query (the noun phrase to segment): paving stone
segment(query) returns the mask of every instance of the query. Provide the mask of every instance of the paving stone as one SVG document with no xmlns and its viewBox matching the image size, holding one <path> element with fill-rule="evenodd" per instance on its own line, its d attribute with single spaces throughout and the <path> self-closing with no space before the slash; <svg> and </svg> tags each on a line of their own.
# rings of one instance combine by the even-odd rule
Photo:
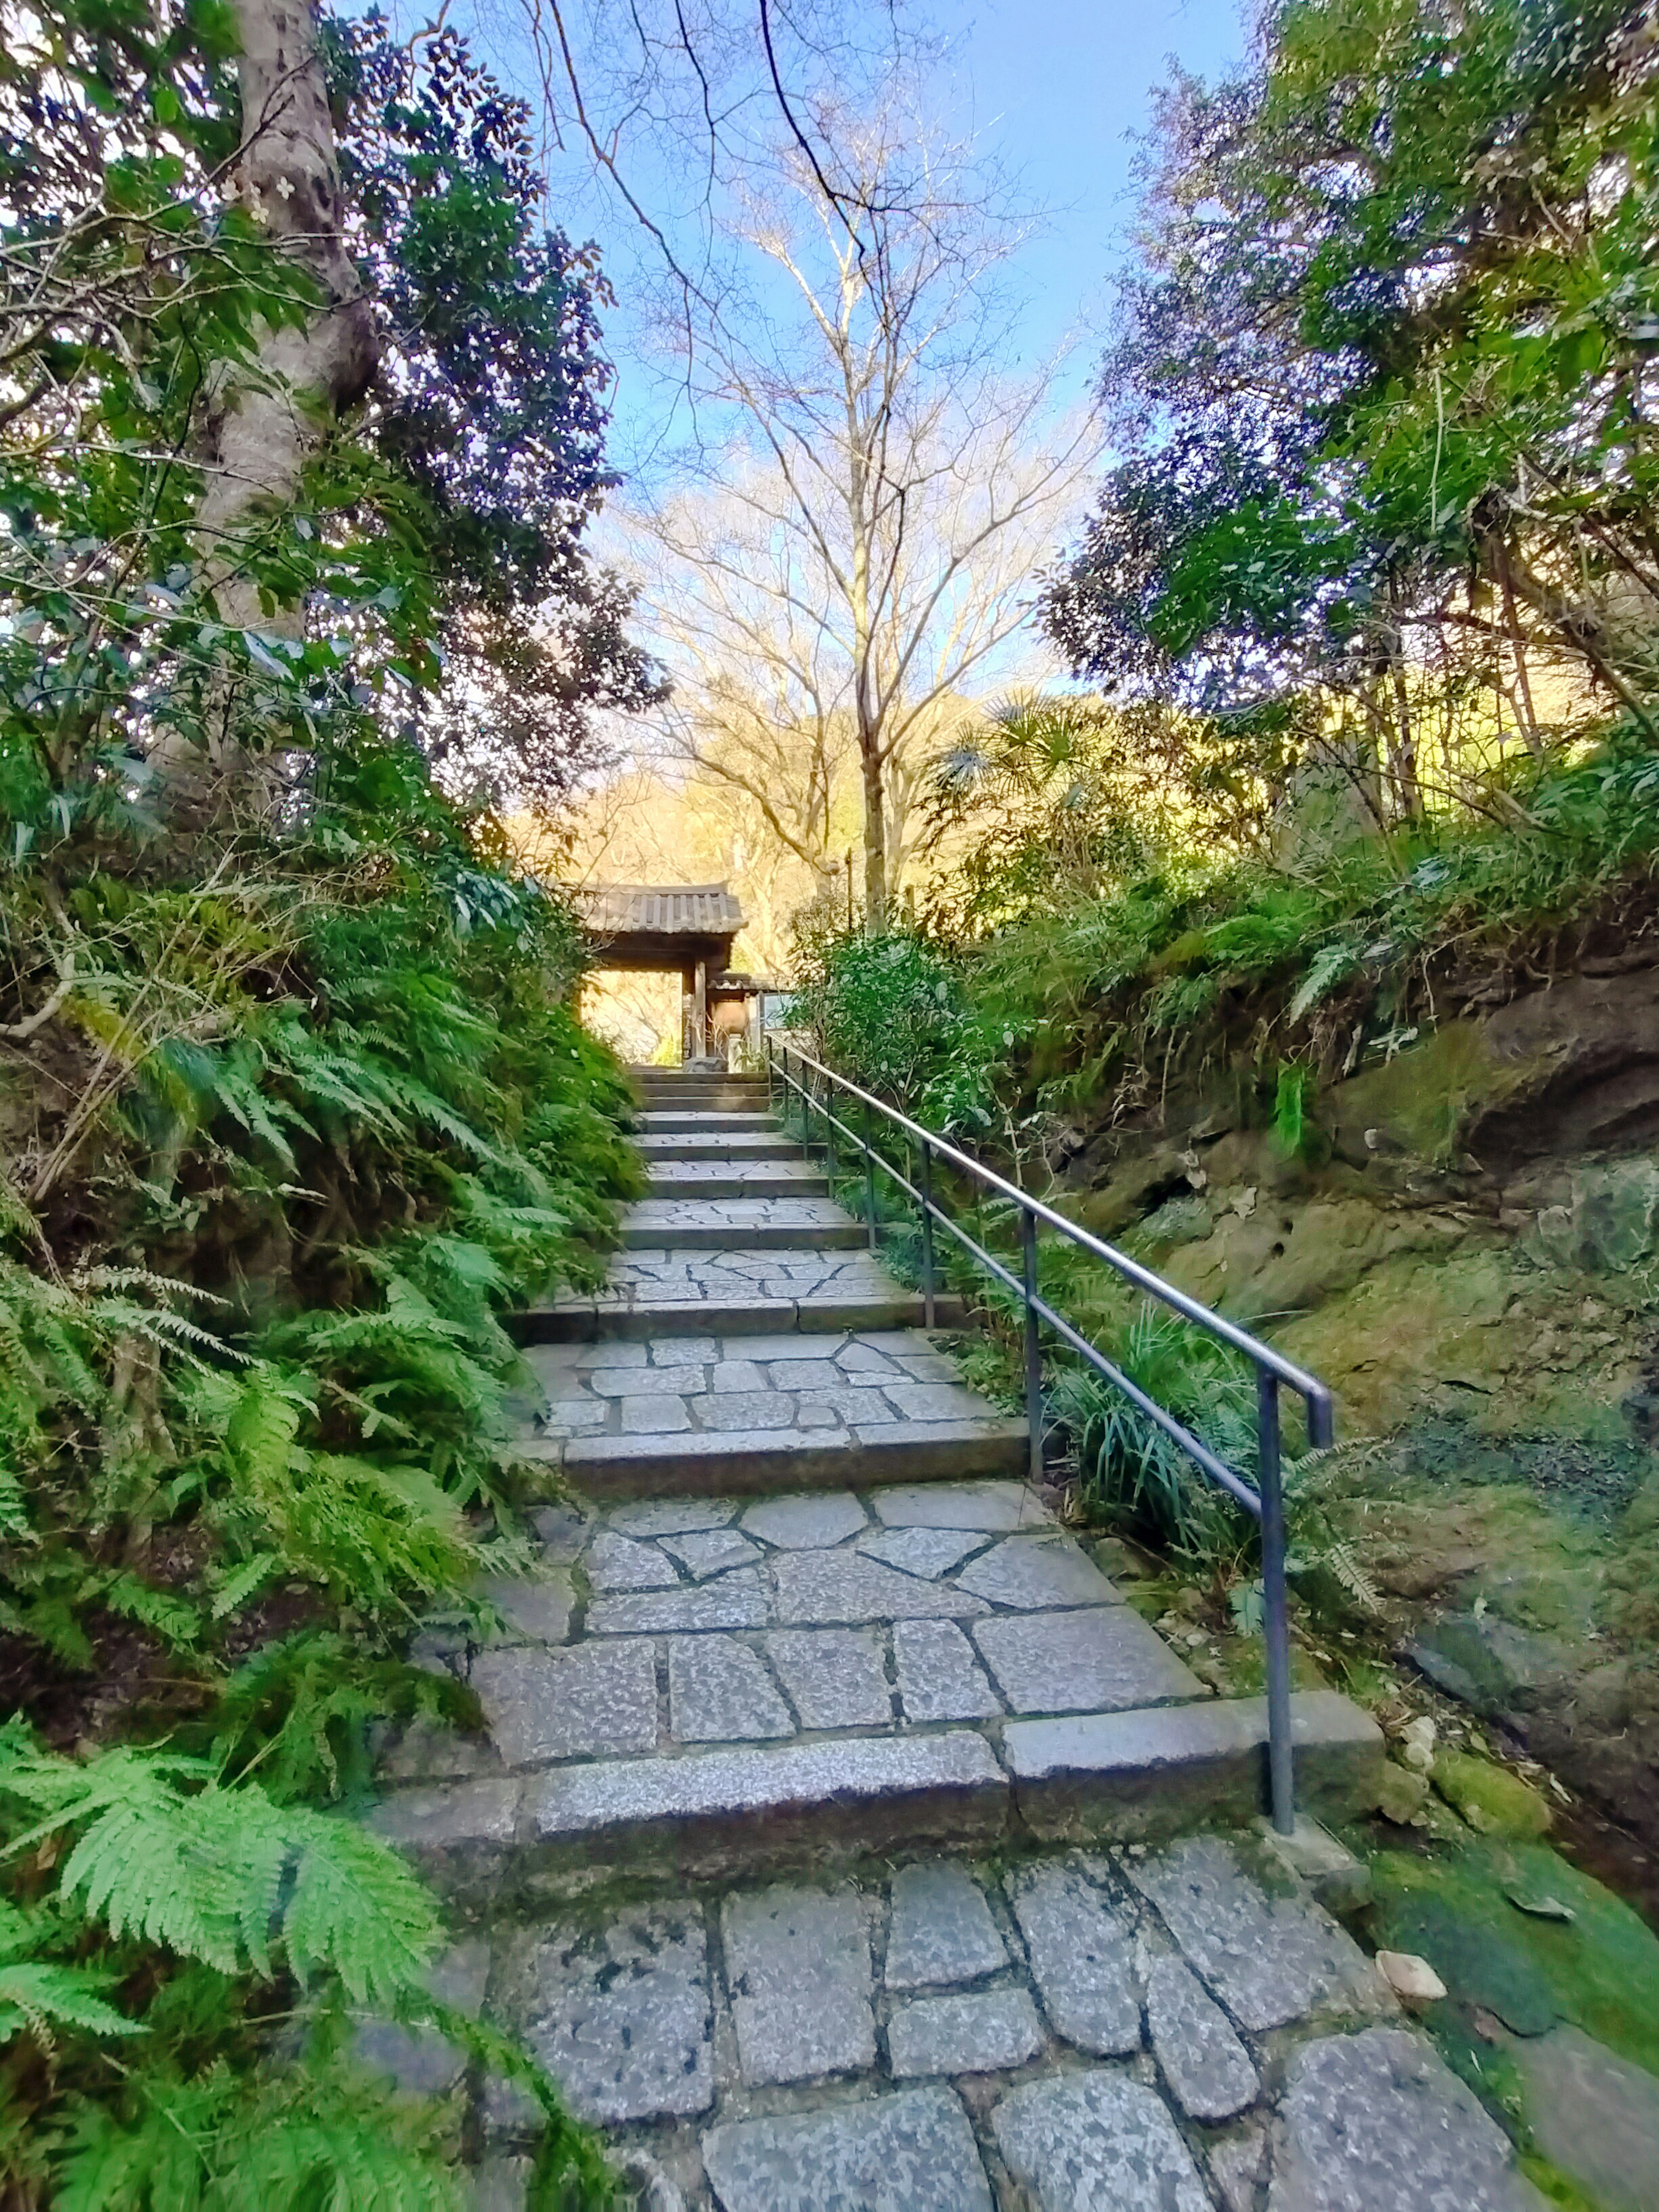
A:
<svg viewBox="0 0 1659 2212">
<path fill-rule="evenodd" d="M 584 1371 L 647 1367 L 650 1353 L 647 1343 L 606 1340 L 604 1343 L 568 1347 L 574 1356 L 574 1364 Z"/>
<path fill-rule="evenodd" d="M 723 1528 L 664 1539 L 662 1547 L 700 1581 L 738 1565 L 751 1564 L 761 1557 L 759 1547 L 737 1529 Z"/>
<path fill-rule="evenodd" d="M 993 2212 L 992 2196 L 965 2112 L 955 2094 L 939 2087 L 881 2095 L 814 2113 L 733 2122 L 712 2130 L 702 2137 L 702 2160 L 720 2212 Z"/>
<path fill-rule="evenodd" d="M 741 1525 L 747 1532 L 775 1547 L 789 1550 L 813 1549 L 836 1545 L 866 1524 L 866 1516 L 856 1498 L 849 1492 L 832 1492 L 766 1498 L 750 1506 L 743 1515 Z"/>
<path fill-rule="evenodd" d="M 896 1571 L 851 1549 L 782 1554 L 775 1561 L 777 1619 L 783 1625 L 854 1623 L 913 1618 L 963 1618 L 984 1613 L 984 1601 L 945 1583 L 929 1583 Z"/>
<path fill-rule="evenodd" d="M 949 1841 L 954 1847 L 997 1842 L 1006 1831 L 1009 1788 L 988 1743 L 975 1731 L 957 1730 L 931 1737 L 852 1736 L 816 1743 L 732 1748 L 647 1759 L 617 1759 L 562 1768 L 536 1780 L 526 1794 L 530 1819 L 543 1841 L 589 1855 L 594 1837 L 607 1834 L 645 1850 L 655 1841 L 672 1847 L 678 1863 L 722 1866 L 763 1832 L 769 1845 L 847 1840 L 873 1851 L 898 1842 Z"/>
<path fill-rule="evenodd" d="M 722 1395 L 763 1392 L 769 1387 L 766 1373 L 759 1364 L 750 1358 L 731 1358 L 720 1361 L 713 1367 L 709 1385 L 713 1391 Z"/>
<path fill-rule="evenodd" d="M 1119 2074 L 1094 2071 L 1030 2082 L 1003 2097 L 991 2116 L 998 2148 L 1029 2194 L 1036 2212 L 1213 2212 L 1192 2159 L 1164 2105 L 1152 2090 Z"/>
<path fill-rule="evenodd" d="M 1328 2037 L 1303 2046 L 1290 2060 L 1281 2104 L 1270 2203 L 1273 2212 L 1541 2212 L 1544 2200 L 1514 2169 L 1512 2148 L 1503 2131 L 1422 2037 L 1403 2029 L 1370 2028 L 1357 2035 Z"/>
<path fill-rule="evenodd" d="M 603 1397 L 665 1397 L 701 1394 L 706 1388 L 702 1369 L 695 1365 L 673 1369 L 652 1368 L 644 1371 L 631 1367 L 597 1369 L 587 1377 L 589 1387 Z"/>
<path fill-rule="evenodd" d="M 484 1582 L 481 1594 L 501 1613 L 507 1628 L 496 1640 L 504 1641 L 514 1635 L 544 1644 L 561 1644 L 568 1634 L 573 1597 L 572 1585 L 568 1573 L 556 1570 L 538 1578 L 497 1577 Z"/>
<path fill-rule="evenodd" d="M 460 2081 L 466 2069 L 466 2053 L 434 2027 L 405 2028 L 386 2020 L 364 2021 L 353 2038 L 352 2056 L 369 2070 L 389 2076 L 402 2094 L 428 2096 L 443 2095 Z M 471 1938 L 451 1947 L 423 1979 L 428 1993 L 455 2010 L 476 2019 L 482 2008 L 490 1966 L 489 1944 L 483 1938 Z"/>
<path fill-rule="evenodd" d="M 684 1431 L 691 1428 L 690 1414 L 684 1399 L 658 1395 L 628 1396 L 620 1401 L 621 1431 L 624 1435 L 653 1435 Z"/>
<path fill-rule="evenodd" d="M 649 1340 L 646 1346 L 651 1365 L 657 1369 L 694 1367 L 700 1368 L 715 1362 L 720 1357 L 719 1347 L 712 1336 L 679 1336 Z"/>
<path fill-rule="evenodd" d="M 1381 2002 L 1376 1975 L 1349 1936 L 1312 1899 L 1291 1895 L 1270 1896 L 1247 1872 L 1235 1847 L 1217 1837 L 1186 1838 L 1164 1852 L 1127 1866 L 1132 1881 L 1157 1907 L 1188 1960 L 1239 2024 L 1253 2033 L 1280 2027 L 1317 2010 L 1376 2011 Z"/>
<path fill-rule="evenodd" d="M 592 1517 L 573 1505 L 561 1504 L 538 1508 L 531 1516 L 545 1557 L 551 1562 L 566 1565 L 574 1561 L 592 1528 Z"/>
<path fill-rule="evenodd" d="M 566 1395 L 551 1400 L 547 1406 L 544 1421 L 545 1429 L 552 1434 L 579 1434 L 603 1429 L 608 1418 L 608 1401 L 599 1398 Z"/>
<path fill-rule="evenodd" d="M 490 1650 L 475 1657 L 469 1677 L 482 1702 L 493 1740 L 509 1767 L 564 1757 L 655 1750 L 658 1730 L 655 1658 L 649 1642 L 629 1639 L 549 1650 L 523 1649 Z"/>
<path fill-rule="evenodd" d="M 489 1881 L 514 1839 L 522 1791 L 517 1779 L 466 1781 L 446 1787 L 400 1790 L 383 1800 L 369 1816 L 368 1826 L 385 1841 L 440 1870 L 446 1887 L 473 1893 Z"/>
<path fill-rule="evenodd" d="M 804 1392 L 796 1399 L 796 1416 L 799 1425 L 821 1427 L 859 1425 L 868 1427 L 897 1424 L 898 1417 L 881 1399 L 879 1393 L 843 1386 L 833 1389 Z"/>
<path fill-rule="evenodd" d="M 673 1564 L 657 1546 L 605 1528 L 594 1538 L 582 1564 L 593 1589 L 604 1592 L 677 1587 L 680 1579 Z"/>
<path fill-rule="evenodd" d="M 1268 2137 L 1265 2128 L 1254 2124 L 1208 2147 L 1207 2166 L 1223 2212 L 1256 2212 L 1259 2185 L 1266 2172 L 1268 2157 Z"/>
<path fill-rule="evenodd" d="M 901 1379 L 903 1372 L 890 1357 L 861 1339 L 855 1339 L 836 1355 L 836 1364 L 845 1372 Z"/>
<path fill-rule="evenodd" d="M 1001 1969 L 1007 1962 L 1006 1948 L 981 1889 L 965 1870 L 948 1862 L 933 1860 L 909 1865 L 895 1875 L 890 1887 L 890 1922 L 884 1979 L 889 1990 L 904 1990 L 968 1982 Z"/>
<path fill-rule="evenodd" d="M 1005 1887 L 1025 1942 L 1032 1972 L 1049 2019 L 1059 2035 L 1098 2057 L 1137 2051 L 1141 2046 L 1141 2014 L 1133 1971 L 1133 1942 L 1129 1929 L 1074 1864 L 1050 1860 L 1016 1869 L 1006 1878 Z"/>
<path fill-rule="evenodd" d="M 895 1380 L 883 1384 L 884 1394 L 905 1419 L 925 1422 L 992 1418 L 995 1410 L 982 1396 L 958 1383 L 928 1383 Z"/>
<path fill-rule="evenodd" d="M 957 1578 L 959 1586 L 972 1590 L 996 1605 L 1026 1610 L 1121 1602 L 1111 1584 L 1072 1541 L 1066 1538 L 1018 1536 L 1007 1539 L 971 1562 Z"/>
<path fill-rule="evenodd" d="M 727 1978 L 743 2081 L 750 2087 L 802 2081 L 873 2064 L 875 2050 L 869 1941 L 865 1904 L 851 1888 L 826 1893 L 779 1885 L 757 1893 L 728 1896 L 721 1911 Z"/>
<path fill-rule="evenodd" d="M 1659 2204 L 1659 2079 L 1645 2068 L 1630 2063 L 1574 2026 L 1564 2026 L 1516 2043 L 1511 2052 L 1527 2086 L 1527 2116 L 1541 2154 L 1582 2185 L 1606 2212 L 1650 2212 Z"/>
<path fill-rule="evenodd" d="M 885 1725 L 893 1719 L 891 1690 L 887 1681 L 879 1637 L 869 1630 L 828 1629 L 775 1631 L 764 1639 L 767 1653 L 797 1711 L 803 1728 L 813 1729 Z"/>
<path fill-rule="evenodd" d="M 587 1628 L 593 1635 L 644 1634 L 714 1629 L 759 1628 L 767 1625 L 769 1615 L 769 1599 L 757 1568 L 739 1568 L 697 1587 L 625 1594 L 593 1600 L 588 1609 Z"/>
<path fill-rule="evenodd" d="M 672 1638 L 669 1645 L 670 1727 L 676 1739 L 681 1742 L 754 1741 L 794 1735 L 796 1726 L 758 1655 L 738 1638 L 721 1634 Z"/>
<path fill-rule="evenodd" d="M 762 1364 L 780 1359 L 798 1359 L 808 1356 L 832 1357 L 840 1342 L 840 1338 L 807 1337 L 796 1331 L 781 1334 L 749 1335 L 725 1340 L 725 1349 L 729 1356 L 739 1356 Z"/>
<path fill-rule="evenodd" d="M 896 2079 L 994 2072 L 1017 2067 L 1036 2055 L 1042 2047 L 1042 2033 L 1032 2000 L 1024 1989 L 1012 1986 L 977 1992 L 918 1999 L 895 2009 L 887 2028 L 890 2069 Z"/>
<path fill-rule="evenodd" d="M 501 1774 L 503 1766 L 499 1753 L 485 1737 L 466 1734 L 431 1716 L 416 1714 L 396 1735 L 377 1761 L 377 1772 L 386 1781 L 394 1783 L 422 1783 Z"/>
<path fill-rule="evenodd" d="M 505 2010 L 582 2118 L 603 2124 L 701 2112 L 713 2103 L 712 2007 L 708 1990 L 707 1939 L 701 1913 L 695 1906 L 648 1905 L 630 1909 L 602 1927 L 573 1922 L 520 1937 L 504 1967 Z"/>
<path fill-rule="evenodd" d="M 768 1371 L 768 1381 L 773 1389 L 787 1391 L 826 1390 L 845 1386 L 845 1379 L 840 1369 L 830 1359 L 795 1358 L 773 1362 Z"/>
<path fill-rule="evenodd" d="M 893 1626 L 893 1645 L 902 1708 L 907 1720 L 917 1722 L 984 1718 L 1000 1716 L 1002 1708 L 963 1632 L 950 1621 L 899 1620 Z"/>
<path fill-rule="evenodd" d="M 1189 1968 L 1180 1959 L 1164 1957 L 1152 1961 L 1146 1976 L 1147 2016 L 1152 2045 L 1178 2106 L 1191 2118 L 1212 2122 L 1230 2118 L 1254 2102 L 1260 2090 L 1260 2080 L 1249 2055 L 1224 2015 Z"/>
<path fill-rule="evenodd" d="M 971 1633 L 1010 1709 L 1019 1714 L 1127 1710 L 1201 1697 L 1202 1686 L 1151 1627 L 1126 1605 L 1071 1612 L 1000 1616 L 976 1624 Z"/>
<path fill-rule="evenodd" d="M 794 1425 L 794 1402 L 787 1395 L 763 1390 L 709 1396 L 696 1401 L 696 1411 L 702 1429 L 720 1433 L 731 1433 L 787 1430 Z"/>
<path fill-rule="evenodd" d="M 1053 1518 L 1025 1484 L 993 1480 L 957 1484 L 941 1481 L 896 1486 L 872 1492 L 869 1501 L 882 1523 L 889 1527 L 917 1526 L 1004 1533 L 1048 1525 Z"/>
<path fill-rule="evenodd" d="M 925 1579 L 933 1579 L 946 1572 L 985 1540 L 982 1533 L 917 1527 L 880 1530 L 861 1537 L 857 1549 L 897 1570 Z"/>
<path fill-rule="evenodd" d="M 647 1500 L 617 1506 L 610 1515 L 611 1525 L 620 1533 L 641 1538 L 660 1537 L 684 1533 L 714 1530 L 728 1524 L 735 1516 L 738 1506 L 735 1499 Z"/>
</svg>

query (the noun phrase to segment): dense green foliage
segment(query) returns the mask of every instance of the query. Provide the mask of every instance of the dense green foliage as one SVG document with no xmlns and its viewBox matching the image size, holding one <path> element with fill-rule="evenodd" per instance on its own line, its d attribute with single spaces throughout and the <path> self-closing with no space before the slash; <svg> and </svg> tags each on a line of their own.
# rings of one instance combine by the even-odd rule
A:
<svg viewBox="0 0 1659 2212">
<path fill-rule="evenodd" d="M 1654 536 L 1659 80 L 1646 9 L 1620 0 L 1484 0 L 1451 15 L 1405 0 L 1291 0 L 1268 16 L 1252 68 L 1212 88 L 1183 79 L 1169 89 L 1149 155 L 1142 264 L 1131 277 L 1101 387 L 1123 452 L 1076 559 L 1049 599 L 1050 627 L 1079 668 L 1133 696 L 1154 691 L 1197 708 L 1273 783 L 1310 756 L 1350 775 L 1383 823 L 1466 796 L 1514 748 L 1539 756 L 1595 702 L 1624 707 L 1650 736 L 1659 581 Z"/>
<path fill-rule="evenodd" d="M 234 551 L 198 540 L 212 415 L 232 377 L 261 389 L 317 302 L 314 278 L 223 185 L 240 134 L 231 17 L 213 0 L 155 9 L 74 1 L 21 18 L 0 67 L 0 2198 L 111 2212 L 458 2204 L 454 2113 L 391 2095 L 352 2061 L 354 2014 L 431 2019 L 544 2103 L 543 2201 L 602 2202 L 605 2170 L 535 2069 L 487 2029 L 446 2014 L 422 1986 L 443 1934 L 433 1899 L 352 1815 L 388 1717 L 477 1714 L 460 1684 L 404 1663 L 407 1633 L 431 1607 L 477 1610 L 482 1578 L 527 1557 L 518 1527 L 534 1472 L 515 1457 L 507 1398 L 521 1373 L 501 1313 L 548 1286 L 595 1279 L 619 1200 L 635 1188 L 620 1073 L 568 1012 L 582 945 L 567 909 L 513 871 L 497 828 L 457 792 L 562 788 L 588 747 L 582 704 L 642 696 L 652 679 L 619 628 L 625 601 L 586 556 L 581 534 L 607 483 L 594 267 L 537 219 L 524 121 L 448 36 L 410 55 L 370 19 L 335 39 L 350 222 L 383 330 L 380 380 L 356 412 L 325 425 L 294 496 L 255 507 Z M 226 619 L 238 574 L 255 580 L 260 623 Z"/>
</svg>

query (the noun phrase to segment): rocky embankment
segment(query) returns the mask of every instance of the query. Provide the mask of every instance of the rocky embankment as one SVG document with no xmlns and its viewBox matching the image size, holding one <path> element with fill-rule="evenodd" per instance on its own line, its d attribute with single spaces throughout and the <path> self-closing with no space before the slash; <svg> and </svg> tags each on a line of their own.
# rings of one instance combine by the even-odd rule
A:
<svg viewBox="0 0 1659 2212">
<path fill-rule="evenodd" d="M 1316 1098 L 1303 1146 L 1291 1157 L 1272 1128 L 1254 1074 L 1212 1066 L 1201 1085 L 1168 1095 L 1160 1127 L 1066 1131 L 1054 1159 L 1079 1219 L 1150 1256 L 1178 1283 L 1232 1314 L 1260 1322 L 1337 1392 L 1345 1454 L 1322 1475 L 1322 1505 L 1372 1590 L 1371 1635 L 1626 1826 L 1659 1844 L 1659 969 L 1623 955 L 1534 986 L 1498 1006 L 1470 1007 L 1432 1032 L 1395 1035 Z"/>
</svg>

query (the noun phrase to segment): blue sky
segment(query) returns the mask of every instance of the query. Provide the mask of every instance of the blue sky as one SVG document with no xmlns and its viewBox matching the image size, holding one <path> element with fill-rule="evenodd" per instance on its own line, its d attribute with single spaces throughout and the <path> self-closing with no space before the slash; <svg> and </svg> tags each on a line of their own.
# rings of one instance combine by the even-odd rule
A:
<svg viewBox="0 0 1659 2212">
<path fill-rule="evenodd" d="M 1110 274 L 1125 255 L 1133 214 L 1133 135 L 1145 127 L 1170 56 L 1201 75 L 1212 76 L 1241 56 L 1247 31 L 1237 0 L 934 0 L 927 13 L 951 42 L 944 79 L 957 106 L 952 122 L 977 134 L 1050 216 L 1044 233 L 1031 239 L 1010 276 L 1025 303 L 1018 326 L 1021 352 L 1030 360 L 1048 357 L 1070 333 L 1081 338 L 1067 374 L 1081 388 L 1098 353 Z M 629 311 L 629 276 L 646 243 L 637 225 L 608 188 L 594 182 L 574 138 L 568 156 L 553 161 L 553 214 L 575 235 L 598 238 L 623 300 L 606 319 L 608 343 L 617 369 L 612 453 L 626 471 L 654 446 L 672 410 L 672 392 L 642 362 Z M 475 36 L 482 58 L 540 107 L 540 88 L 523 33 L 520 0 L 459 0 L 449 19 Z M 428 13 L 423 0 L 392 0 L 387 10 L 405 33 Z M 629 179 L 648 204 L 653 182 L 648 168 L 635 167 Z"/>
</svg>

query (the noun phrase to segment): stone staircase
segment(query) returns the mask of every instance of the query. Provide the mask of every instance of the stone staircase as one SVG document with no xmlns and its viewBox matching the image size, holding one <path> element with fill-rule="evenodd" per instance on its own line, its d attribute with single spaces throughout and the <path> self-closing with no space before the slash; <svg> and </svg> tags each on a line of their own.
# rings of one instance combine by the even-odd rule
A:
<svg viewBox="0 0 1659 2212">
<path fill-rule="evenodd" d="M 544 1395 L 527 1420 L 523 1449 L 560 1470 L 576 1501 L 542 1513 L 544 1578 L 496 1590 L 504 1627 L 485 1650 L 430 1635 L 426 1649 L 477 1690 L 490 1728 L 487 1744 L 422 1731 L 394 1753 L 381 1826 L 469 1899 L 537 1894 L 613 1854 L 699 1875 L 920 1842 L 981 1844 L 1167 1834 L 1198 1815 L 1248 1820 L 1261 1799 L 1266 1711 L 1261 1700 L 1220 1701 L 1131 1607 L 1022 1480 L 1026 1431 L 960 1381 L 948 1328 L 923 1329 L 920 1299 L 890 1279 L 816 1170 L 771 1126 L 760 1082 L 647 1072 L 640 1076 L 653 1194 L 633 1208 L 610 1290 L 526 1316 L 526 1354 Z M 1338 1817 L 1364 1798 L 1381 1753 L 1377 1731 L 1342 1698 L 1313 1692 L 1294 1701 L 1303 1802 Z"/>
<path fill-rule="evenodd" d="M 450 1897 L 459 1936 L 433 1984 L 447 2002 L 501 2021 L 529 2043 L 581 2115 L 606 2127 L 645 2212 L 1523 2212 L 1536 2206 L 1498 2129 L 1399 2015 L 1376 1970 L 1249 1826 L 1265 1798 L 1264 1708 L 1218 1698 L 1120 1595 L 1023 1479 L 1025 1434 L 958 1379 L 948 1310 L 933 1332 L 746 1081 L 645 1073 L 641 1143 L 654 1188 L 635 1210 L 607 1291 L 525 1316 L 522 1334 L 542 1397 L 526 1411 L 525 1449 L 562 1471 L 571 1498 L 538 1514 L 541 1571 L 491 1591 L 501 1626 L 483 1644 L 435 1623 L 416 1655 L 470 1681 L 488 1721 L 481 1737 L 416 1723 L 386 1753 L 377 1828 L 420 1862 Z M 478 2080 L 440 2036 L 366 2026 L 361 2057 L 463 2108 L 479 2212 L 518 2212 L 526 2201 L 536 2114 L 504 2083 Z M 1345 1698 L 1318 1692 L 1295 1699 L 1300 1802 L 1338 1819 L 1375 1801 L 1382 1740 Z"/>
</svg>

